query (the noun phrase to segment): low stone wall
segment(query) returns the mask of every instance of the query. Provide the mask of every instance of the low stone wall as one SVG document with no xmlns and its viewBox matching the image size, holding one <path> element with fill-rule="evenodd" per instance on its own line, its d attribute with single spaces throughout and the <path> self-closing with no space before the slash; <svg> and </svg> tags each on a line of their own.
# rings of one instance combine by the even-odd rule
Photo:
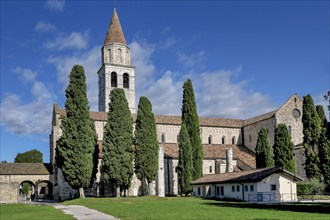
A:
<svg viewBox="0 0 330 220">
<path fill-rule="evenodd" d="M 19 184 L 18 182 L 14 182 L 8 183 L 0 182 L 0 202 L 3 203 L 17 203 L 19 199 Z"/>
</svg>

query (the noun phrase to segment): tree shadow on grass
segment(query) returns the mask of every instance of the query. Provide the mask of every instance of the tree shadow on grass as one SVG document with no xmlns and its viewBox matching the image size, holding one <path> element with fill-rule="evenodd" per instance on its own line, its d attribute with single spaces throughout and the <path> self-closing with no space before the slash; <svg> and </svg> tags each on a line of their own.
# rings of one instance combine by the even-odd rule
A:
<svg viewBox="0 0 330 220">
<path fill-rule="evenodd" d="M 261 204 L 242 202 L 233 202 L 223 201 L 219 201 L 216 203 L 212 202 L 206 203 L 207 205 L 223 207 L 243 208 L 260 209 L 269 209 L 281 211 L 303 212 L 310 213 L 321 213 L 330 214 L 330 203 L 293 203 L 271 204 Z"/>
</svg>

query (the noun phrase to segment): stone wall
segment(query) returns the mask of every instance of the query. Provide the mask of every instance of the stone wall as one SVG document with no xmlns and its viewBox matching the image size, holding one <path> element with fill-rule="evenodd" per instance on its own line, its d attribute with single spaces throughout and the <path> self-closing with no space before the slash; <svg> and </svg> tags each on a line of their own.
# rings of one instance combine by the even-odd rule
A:
<svg viewBox="0 0 330 220">
<path fill-rule="evenodd" d="M 241 145 L 242 143 L 241 129 L 239 128 L 235 128 L 215 127 L 208 127 L 203 126 L 201 129 L 202 144 L 209 144 L 209 136 L 212 139 L 211 144 L 232 144 Z M 225 137 L 225 143 L 222 143 L 222 138 Z M 233 138 L 234 136 L 234 143 L 232 142 Z"/>
<path fill-rule="evenodd" d="M 19 185 L 21 185 L 17 182 L 0 182 L 0 203 L 17 203 L 19 200 Z"/>
</svg>

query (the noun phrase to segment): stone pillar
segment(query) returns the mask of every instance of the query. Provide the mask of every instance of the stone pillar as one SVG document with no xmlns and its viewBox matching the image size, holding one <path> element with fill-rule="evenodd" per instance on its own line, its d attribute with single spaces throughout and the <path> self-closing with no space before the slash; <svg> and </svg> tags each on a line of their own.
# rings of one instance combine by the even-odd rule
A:
<svg viewBox="0 0 330 220">
<path fill-rule="evenodd" d="M 232 148 L 230 148 L 226 150 L 226 172 L 233 172 L 233 153 Z"/>
<path fill-rule="evenodd" d="M 158 161 L 159 165 L 157 179 L 156 187 L 157 189 L 157 195 L 160 197 L 165 197 L 165 178 L 164 180 L 165 175 L 164 168 L 165 170 L 164 163 L 164 152 L 162 146 L 159 146 L 159 159 Z"/>
</svg>

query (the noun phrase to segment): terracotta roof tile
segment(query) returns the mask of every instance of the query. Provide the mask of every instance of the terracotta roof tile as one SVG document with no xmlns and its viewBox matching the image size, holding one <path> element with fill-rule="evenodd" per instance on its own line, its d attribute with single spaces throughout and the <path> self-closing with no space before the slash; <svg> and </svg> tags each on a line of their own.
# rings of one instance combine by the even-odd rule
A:
<svg viewBox="0 0 330 220">
<path fill-rule="evenodd" d="M 255 182 L 259 181 L 268 176 L 274 173 L 276 173 L 280 172 L 292 177 L 296 180 L 302 180 L 301 178 L 294 175 L 294 174 L 282 169 L 278 167 L 273 167 L 271 168 L 267 168 L 259 169 L 244 171 L 228 173 L 224 173 L 216 174 L 206 175 L 192 182 L 192 184 L 200 184 L 217 183 L 248 182 Z"/>
<path fill-rule="evenodd" d="M 106 38 L 105 39 L 104 45 L 115 43 L 120 43 L 126 45 L 126 41 L 124 36 L 120 22 L 115 8 L 114 9 L 114 10 L 110 25 L 109 26 Z"/>
<path fill-rule="evenodd" d="M 0 175 L 5 175 L 9 174 L 14 175 L 19 175 L 23 174 L 28 175 L 48 175 L 52 173 L 51 164 L 47 163 L 0 163 Z"/>
<path fill-rule="evenodd" d="M 230 148 L 234 149 L 233 150 L 233 157 L 238 159 L 242 161 L 252 168 L 256 168 L 255 159 L 255 154 L 244 146 L 230 145 L 203 145 L 203 155 L 204 159 L 207 159 L 226 158 L 226 150 Z M 166 144 L 162 144 L 164 151 L 164 155 L 171 158 L 178 158 L 179 151 L 179 147 L 178 144 L 174 143 L 168 144 L 170 143 L 164 143 Z"/>
</svg>

